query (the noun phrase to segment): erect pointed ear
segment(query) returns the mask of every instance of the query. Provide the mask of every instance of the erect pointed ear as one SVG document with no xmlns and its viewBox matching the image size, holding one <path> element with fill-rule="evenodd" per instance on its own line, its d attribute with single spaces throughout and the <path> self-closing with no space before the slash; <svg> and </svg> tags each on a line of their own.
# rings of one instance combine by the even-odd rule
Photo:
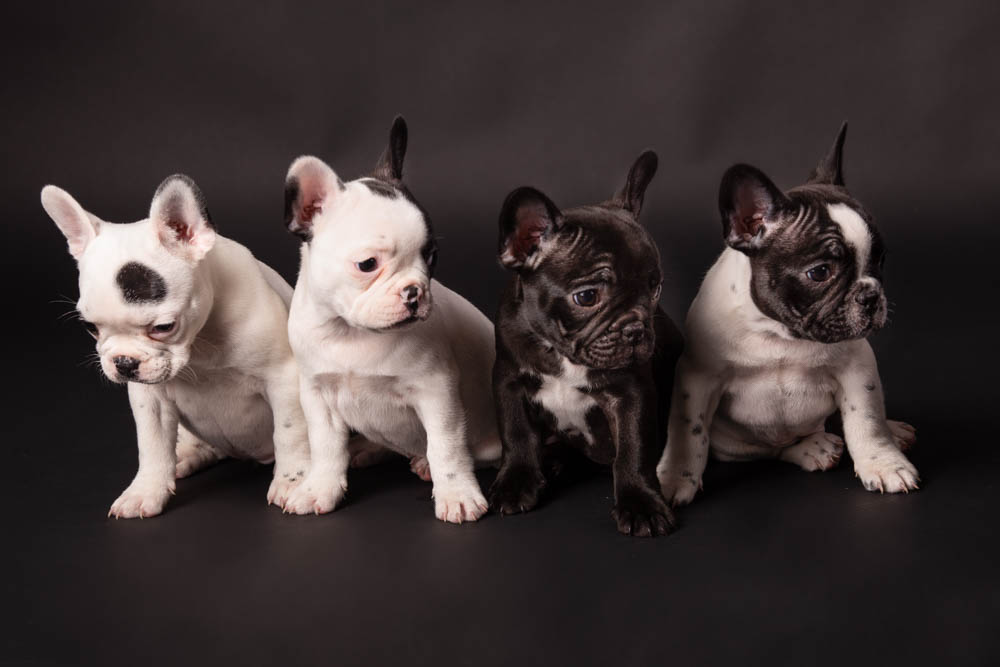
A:
<svg viewBox="0 0 1000 667">
<path fill-rule="evenodd" d="M 739 164 L 728 169 L 724 175 L 720 186 L 719 203 L 725 241 L 729 246 L 748 254 L 764 246 L 781 223 L 782 215 L 789 202 L 784 195 L 763 172 L 749 165 Z"/>
<path fill-rule="evenodd" d="M 515 190 L 508 195 L 503 205 L 499 221 L 499 239 L 498 252 L 501 263 L 509 269 L 519 269 L 527 265 L 538 250 L 542 240 L 557 230 L 562 221 L 559 209 L 546 195 L 531 187 L 522 187 Z"/>
<path fill-rule="evenodd" d="M 77 260 L 82 256 L 87 246 L 97 235 L 100 223 L 98 219 L 85 211 L 82 207 L 70 194 L 55 185 L 46 185 L 41 192 L 41 202 L 44 209 L 56 224 L 67 240 L 70 254 Z"/>
<path fill-rule="evenodd" d="M 345 189 L 344 184 L 327 164 L 320 159 L 312 156 L 303 156 L 296 159 L 289 168 L 285 183 L 285 205 L 284 218 L 287 229 L 307 242 L 312 238 L 313 227 L 316 217 L 335 196 Z"/>
<path fill-rule="evenodd" d="M 404 118 L 400 115 L 395 118 L 390 131 L 389 144 L 379 159 L 372 174 L 376 178 L 387 182 L 402 181 L 403 163 L 407 147 L 408 133 L 407 126 Z"/>
<path fill-rule="evenodd" d="M 632 213 L 633 217 L 638 220 L 644 197 L 645 192 L 657 170 L 658 160 L 656 153 L 651 150 L 647 150 L 638 157 L 630 169 L 624 186 L 615 195 L 611 201 Z"/>
<path fill-rule="evenodd" d="M 844 121 L 833 144 L 828 153 L 811 173 L 807 183 L 834 185 L 844 187 L 845 183 L 843 175 L 842 159 L 843 155 L 843 148 L 846 137 L 847 127 L 847 121 Z"/>
<path fill-rule="evenodd" d="M 213 247 L 216 237 L 216 233 L 206 206 L 204 196 L 193 180 L 184 174 L 175 174 L 166 178 L 159 186 L 155 192 L 151 203 L 149 216 L 161 244 L 170 251 L 193 261 L 200 261 Z"/>
</svg>

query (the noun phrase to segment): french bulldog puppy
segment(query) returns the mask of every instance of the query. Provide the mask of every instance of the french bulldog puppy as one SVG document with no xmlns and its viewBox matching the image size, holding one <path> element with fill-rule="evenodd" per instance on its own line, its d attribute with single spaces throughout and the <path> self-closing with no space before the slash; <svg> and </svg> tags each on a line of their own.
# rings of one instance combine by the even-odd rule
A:
<svg viewBox="0 0 1000 667">
<path fill-rule="evenodd" d="M 311 443 L 313 465 L 307 477 L 292 494 L 284 509 L 297 514 L 331 512 L 341 501 L 347 489 L 348 437 L 352 430 L 370 442 L 413 458 L 415 471 L 431 478 L 437 518 L 454 523 L 477 520 L 488 508 L 473 472 L 474 464 L 494 462 L 500 454 L 489 381 L 494 355 L 493 324 L 471 304 L 431 278 L 438 255 L 429 217 L 401 180 L 407 141 L 407 124 L 398 116 L 392 126 L 389 145 L 370 176 L 344 183 L 320 158 L 302 156 L 292 163 L 286 178 L 286 225 L 302 239 L 300 271 L 292 302 L 288 326 L 292 347 L 301 369 L 301 395 Z"/>
<path fill-rule="evenodd" d="M 274 477 L 266 499 L 281 506 L 309 466 L 307 432 L 299 401 L 297 368 L 287 338 L 287 315 L 292 289 L 274 270 L 255 259 L 245 247 L 216 233 L 200 190 L 188 176 L 176 174 L 163 181 L 154 194 L 148 218 L 131 224 L 111 224 L 88 212 L 64 190 L 49 184 L 40 193 L 43 207 L 68 240 L 70 253 L 78 262 L 80 295 L 76 311 L 96 341 L 102 371 L 113 383 L 128 383 L 128 396 L 137 428 L 139 467 L 135 478 L 111 507 L 109 515 L 118 518 L 150 517 L 161 513 L 176 481 L 222 458 L 231 457 L 275 463 Z"/>
<path fill-rule="evenodd" d="M 722 178 L 719 200 L 726 249 L 708 273 L 688 313 L 685 333 L 688 344 L 678 364 L 667 446 L 657 470 L 665 499 L 675 504 L 689 503 L 700 486 L 709 451 L 722 461 L 777 457 L 810 471 L 830 469 L 839 461 L 845 441 L 824 429 L 827 418 L 840 410 L 846 443 L 864 488 L 890 493 L 917 489 L 918 472 L 901 451 L 916 439 L 911 426 L 886 420 L 882 389 L 873 351 L 865 337 L 885 324 L 888 310 L 881 277 L 886 250 L 869 212 L 847 191 L 841 169 L 846 122 L 828 153 L 806 183 L 783 194 L 761 170 L 742 164 L 731 167 Z"/>
<path fill-rule="evenodd" d="M 654 469 L 664 446 L 674 367 L 682 346 L 680 333 L 658 304 L 662 280 L 659 252 L 649 233 L 637 222 L 646 188 L 656 172 L 657 156 L 648 150 L 634 162 L 623 188 L 611 199 L 600 204 L 560 210 L 544 193 L 525 186 L 508 195 L 499 218 L 499 259 L 512 274 L 501 301 L 496 327 L 497 355 L 493 373 L 493 385 L 503 450 L 502 464 L 490 491 L 490 505 L 503 514 L 521 513 L 535 507 L 546 484 L 544 459 L 559 445 L 578 448 L 592 460 L 612 467 L 614 483 L 614 516 L 619 532 L 638 536 L 665 535 L 676 525 L 673 514 L 659 493 Z"/>
</svg>

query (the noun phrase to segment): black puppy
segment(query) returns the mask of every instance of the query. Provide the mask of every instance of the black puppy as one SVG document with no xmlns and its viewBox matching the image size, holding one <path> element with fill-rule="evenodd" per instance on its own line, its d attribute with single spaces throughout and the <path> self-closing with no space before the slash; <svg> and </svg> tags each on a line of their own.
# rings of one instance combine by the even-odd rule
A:
<svg viewBox="0 0 1000 667">
<path fill-rule="evenodd" d="M 546 482 L 543 472 L 543 449 L 558 443 L 579 447 L 591 460 L 613 466 L 615 501 L 613 515 L 621 532 L 641 536 L 666 534 L 676 525 L 673 515 L 659 492 L 654 469 L 665 443 L 674 367 L 683 345 L 680 333 L 658 304 L 662 279 L 658 250 L 649 233 L 637 223 L 645 191 L 657 168 L 657 156 L 648 150 L 633 164 L 624 187 L 608 202 L 560 211 L 548 197 L 531 187 L 518 188 L 507 197 L 500 216 L 499 258 L 513 274 L 502 297 L 496 325 L 497 355 L 492 378 L 503 450 L 502 464 L 490 491 L 490 506 L 504 514 L 528 511 L 536 505 Z"/>
</svg>

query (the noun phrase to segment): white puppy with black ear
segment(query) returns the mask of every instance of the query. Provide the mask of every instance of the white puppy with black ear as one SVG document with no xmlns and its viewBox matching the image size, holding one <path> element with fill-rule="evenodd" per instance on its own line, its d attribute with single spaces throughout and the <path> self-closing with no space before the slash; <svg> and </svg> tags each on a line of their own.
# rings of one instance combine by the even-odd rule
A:
<svg viewBox="0 0 1000 667">
<path fill-rule="evenodd" d="M 838 463 L 845 441 L 824 429 L 826 418 L 840 410 L 846 444 L 864 488 L 890 493 L 917 489 L 919 474 L 901 450 L 915 440 L 915 430 L 907 424 L 886 420 L 883 395 L 874 353 L 865 337 L 886 323 L 886 299 L 882 284 L 883 243 L 870 214 L 845 188 L 841 165 L 846 123 L 832 148 L 806 184 L 783 193 L 758 168 L 736 164 L 723 176 L 719 198 L 724 237 L 729 246 L 709 271 L 689 311 L 685 330 L 686 346 L 677 366 L 666 448 L 657 471 L 665 499 L 676 504 L 689 503 L 700 487 L 709 452 L 723 460 L 779 458 L 811 471 L 828 469 Z"/>
<path fill-rule="evenodd" d="M 300 366 L 302 403 L 309 429 L 313 465 L 307 477 L 291 495 L 284 509 L 298 514 L 331 512 L 345 496 L 349 463 L 348 438 L 352 429 L 373 443 L 418 460 L 426 455 L 438 519 L 457 523 L 478 519 L 488 508 L 473 471 L 476 464 L 497 462 L 501 449 L 495 421 L 490 378 L 495 354 L 494 327 L 471 303 L 431 278 L 437 254 L 429 219 L 401 181 L 407 125 L 398 117 L 391 130 L 390 144 L 371 177 L 343 183 L 330 167 L 316 157 L 300 157 L 290 167 L 286 181 L 286 225 L 302 239 L 301 265 L 289 317 L 289 338 Z"/>
<path fill-rule="evenodd" d="M 115 383 L 128 383 L 128 394 L 137 428 L 139 468 L 134 480 L 113 504 L 108 515 L 118 518 L 149 517 L 161 513 L 178 479 L 226 456 L 275 463 L 274 478 L 266 497 L 281 506 L 308 469 L 307 433 L 298 395 L 298 372 L 287 338 L 287 315 L 292 289 L 275 271 L 255 259 L 245 247 L 216 233 L 199 190 L 190 178 L 179 174 L 165 179 L 154 194 L 148 218 L 131 224 L 111 224 L 84 210 L 68 193 L 50 184 L 41 191 L 42 205 L 68 240 L 70 253 L 78 261 L 80 298 L 76 310 L 96 340 L 103 373 Z"/>
</svg>

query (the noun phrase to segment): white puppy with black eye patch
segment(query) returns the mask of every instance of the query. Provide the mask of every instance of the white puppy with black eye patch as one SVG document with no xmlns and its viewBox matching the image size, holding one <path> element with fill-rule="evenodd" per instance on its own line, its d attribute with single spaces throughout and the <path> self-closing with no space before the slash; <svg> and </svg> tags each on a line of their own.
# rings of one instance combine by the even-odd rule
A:
<svg viewBox="0 0 1000 667">
<path fill-rule="evenodd" d="M 709 271 L 689 311 L 685 330 L 686 346 L 677 366 L 667 445 L 657 471 L 665 499 L 675 504 L 689 503 L 699 489 L 709 452 L 723 460 L 779 458 L 811 471 L 829 469 L 838 463 L 845 443 L 864 488 L 889 493 L 917 489 L 918 472 L 902 452 L 916 439 L 912 426 L 886 419 L 882 388 L 873 351 L 865 337 L 886 323 L 886 300 L 882 285 L 884 246 L 870 215 L 845 189 L 841 165 L 846 123 L 832 148 L 806 184 L 783 193 L 761 171 L 747 165 L 736 165 L 726 172 L 719 191 L 724 237 L 729 246 Z M 839 409 L 845 439 L 825 431 L 825 421 Z"/>
<path fill-rule="evenodd" d="M 496 462 L 500 454 L 490 379 L 495 355 L 494 330 L 490 321 L 470 303 L 431 278 L 437 254 L 429 219 L 401 181 L 407 125 L 398 117 L 391 130 L 390 144 L 371 177 L 343 183 L 330 167 L 316 157 L 300 157 L 290 167 L 286 181 L 286 225 L 302 239 L 301 264 L 288 323 L 291 344 L 301 369 L 301 396 L 309 431 L 313 464 L 309 475 L 291 495 L 285 509 L 298 514 L 332 512 L 347 490 L 348 438 L 352 430 L 375 444 L 415 459 L 414 469 L 430 475 L 437 518 L 456 523 L 478 519 L 488 507 L 474 474 L 474 465 Z"/>
<path fill-rule="evenodd" d="M 118 518 L 149 517 L 161 513 L 179 478 L 184 477 L 226 456 L 275 463 L 274 478 L 266 497 L 281 506 L 309 468 L 307 432 L 299 400 L 297 368 L 287 338 L 287 315 L 292 289 L 274 270 L 256 260 L 244 246 L 216 234 L 199 188 L 187 176 L 177 174 L 166 179 L 155 192 L 147 220 L 119 225 L 98 219 L 62 189 L 49 185 L 42 190 L 42 205 L 66 237 L 79 269 L 79 315 L 95 338 L 103 372 L 115 383 L 126 383 L 137 430 L 140 467 L 133 481 L 112 506 L 108 515 Z"/>
</svg>

